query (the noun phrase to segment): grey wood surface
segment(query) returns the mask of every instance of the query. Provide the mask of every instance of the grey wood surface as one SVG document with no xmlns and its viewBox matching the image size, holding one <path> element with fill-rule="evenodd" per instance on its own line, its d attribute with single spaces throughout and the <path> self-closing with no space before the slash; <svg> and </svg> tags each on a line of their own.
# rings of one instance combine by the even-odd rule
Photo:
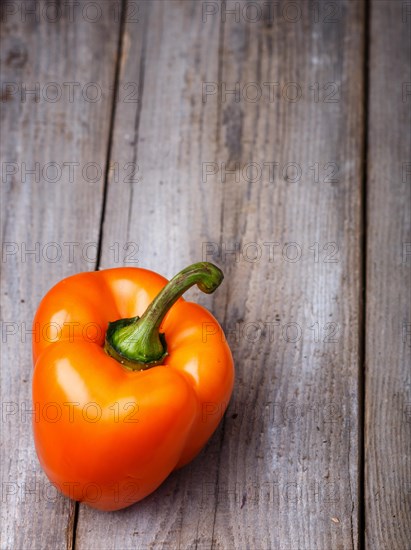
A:
<svg viewBox="0 0 411 550">
<path fill-rule="evenodd" d="M 20 89 L 2 87 L 2 156 L 3 242 L 8 243 L 2 260 L 2 399 L 3 411 L 2 472 L 3 506 L 2 549 L 152 549 L 169 548 L 289 550 L 376 548 L 408 548 L 410 536 L 406 519 L 409 490 L 409 390 L 410 312 L 407 297 L 411 256 L 409 228 L 409 141 L 405 138 L 410 97 L 403 101 L 403 83 L 409 82 L 409 33 L 403 1 L 372 1 L 370 29 L 364 0 L 305 2 L 228 2 L 226 16 L 222 3 L 165 0 L 82 3 L 55 22 L 46 2 L 23 4 L 39 10 L 38 17 L 23 15 L 20 1 L 15 13 L 3 14 L 2 83 L 40 83 L 40 102 L 22 101 Z M 201 259 L 216 262 L 225 272 L 225 281 L 212 297 L 192 289 L 186 296 L 207 306 L 222 323 L 234 355 L 237 376 L 233 397 L 222 423 L 201 454 L 192 463 L 174 473 L 150 497 L 120 512 L 104 513 L 68 501 L 52 492 L 34 454 L 29 414 L 31 373 L 30 334 L 22 339 L 42 295 L 61 278 L 75 272 L 124 265 L 149 268 L 170 277 L 187 264 Z M 61 179 L 53 183 L 53 170 L 22 180 L 22 162 L 29 167 L 37 161 L 42 169 L 51 161 L 63 166 Z M 55 89 L 46 82 L 56 82 L 63 94 L 57 102 L 49 100 Z M 83 172 L 89 162 L 98 164 L 102 175 L 93 182 L 93 167 Z M 66 82 L 79 82 L 71 102 Z M 69 183 L 70 169 L 62 163 L 74 162 L 75 182 Z M 23 254 L 39 242 L 39 255 Z M 96 90 L 102 90 L 101 99 L 90 101 Z M 52 262 L 56 247 L 62 257 Z"/>
<path fill-rule="evenodd" d="M 122 81 L 139 79 L 140 103 L 134 110 L 122 103 L 117 110 L 113 148 L 114 160 L 137 162 L 141 180 L 130 189 L 110 181 L 102 242 L 137 242 L 139 263 L 168 275 L 202 256 L 202 243 L 232 249 L 236 244 L 243 250 L 238 257 L 208 256 L 224 268 L 227 281 L 214 298 L 212 309 L 228 332 L 240 331 L 230 337 L 237 369 L 236 391 L 225 420 L 205 452 L 192 465 L 175 474 L 151 497 L 120 514 L 100 514 L 81 506 L 76 539 L 79 548 L 100 548 L 112 541 L 120 548 L 182 547 L 219 548 L 351 548 L 357 543 L 358 489 L 358 359 L 360 300 L 360 212 L 362 120 L 362 5 L 347 1 L 332 28 L 313 22 L 307 5 L 301 21 L 270 25 L 210 17 L 203 23 L 201 4 L 153 2 L 141 20 L 142 32 L 133 32 L 132 23 L 125 28 Z M 282 94 L 253 103 L 241 94 L 238 102 L 229 94 L 225 102 L 216 94 L 202 98 L 202 82 L 220 82 L 231 88 L 236 84 L 276 82 L 292 96 L 294 86 L 284 87 L 292 81 L 303 90 L 300 101 L 287 101 Z M 293 184 L 276 175 L 271 184 L 264 163 L 278 162 L 281 168 L 292 162 L 304 174 Z M 310 87 L 316 84 L 340 87 L 335 102 L 316 101 Z M 260 180 L 252 184 L 244 166 L 254 163 L 264 172 Z M 337 183 L 327 182 L 323 167 L 329 162 L 338 166 Z M 238 162 L 238 181 L 231 175 L 222 183 L 222 163 L 232 170 Z M 296 253 L 294 247 L 284 248 L 291 241 L 303 251 L 300 262 L 287 261 Z M 270 324 L 253 344 L 255 326 Z M 309 168 L 317 162 L 321 168 L 318 183 Z M 268 242 L 280 242 L 270 262 Z M 325 343 L 333 327 L 337 327 L 336 342 Z M 320 252 L 318 261 L 310 247 L 319 242 Z M 297 343 L 283 340 L 288 327 L 290 340 L 301 333 Z M 319 342 L 310 327 L 317 323 L 320 331 Z M 338 246 L 333 262 L 324 260 Z M 262 250 L 258 262 L 247 259 Z M 218 174 L 204 176 L 218 165 Z"/>
<path fill-rule="evenodd" d="M 410 439 L 411 405 L 411 318 L 410 313 L 411 291 L 411 218 L 410 214 L 411 196 L 411 134 L 411 69 L 410 65 L 411 51 L 410 13 L 404 11 L 405 3 L 384 1 L 372 3 L 371 20 L 368 151 L 367 236 L 367 276 L 365 434 L 365 520 L 367 549 L 390 548 L 409 549 L 411 539 L 411 516 L 410 503 L 411 481 L 411 443 Z"/>
<path fill-rule="evenodd" d="M 1 375 L 2 397 L 2 495 L 1 548 L 13 550 L 71 548 L 75 504 L 59 495 L 50 485 L 37 460 L 32 438 L 31 392 L 31 327 L 34 314 L 40 300 L 50 287 L 64 277 L 77 272 L 95 268 L 103 194 L 104 178 L 117 50 L 119 24 L 106 14 L 99 22 L 93 23 L 79 17 L 72 21 L 67 16 L 51 24 L 52 13 L 35 12 L 32 16 L 17 9 L 14 14 L 3 14 L 1 59 L 2 65 L 1 136 L 2 181 L 2 237 L 3 249 L 1 291 L 2 299 L 2 356 Z M 82 173 L 91 161 L 104 173 L 95 183 L 93 171 Z M 40 8 L 37 1 L 9 4 L 27 10 Z M 101 98 L 95 102 L 93 92 L 99 90 L 90 83 L 95 83 L 102 91 Z M 78 163 L 70 166 L 75 178 L 72 182 L 69 163 Z M 34 90 L 36 94 L 24 94 L 24 90 Z M 38 171 L 33 174 L 25 173 L 25 169 Z"/>
</svg>

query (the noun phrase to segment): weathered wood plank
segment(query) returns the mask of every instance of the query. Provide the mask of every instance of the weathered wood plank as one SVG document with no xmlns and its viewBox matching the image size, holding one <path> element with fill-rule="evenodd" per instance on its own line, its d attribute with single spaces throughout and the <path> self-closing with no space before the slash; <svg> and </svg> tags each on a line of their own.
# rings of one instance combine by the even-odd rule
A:
<svg viewBox="0 0 411 550">
<path fill-rule="evenodd" d="M 198 258 L 198 239 L 206 241 L 218 235 L 221 189 L 208 189 L 201 181 L 201 158 L 215 155 L 216 107 L 202 103 L 201 88 L 207 74 L 213 79 L 217 79 L 218 24 L 206 28 L 202 21 L 202 5 L 191 2 L 133 2 L 139 21 L 126 19 L 120 88 L 127 82 L 136 83 L 131 102 L 120 103 L 117 113 L 113 141 L 113 151 L 102 242 L 120 242 L 119 258 L 126 265 L 139 265 L 160 271 L 170 276 L 193 257 Z M 113 266 L 115 262 L 114 251 L 104 246 L 101 267 Z M 131 245 L 124 251 L 124 246 L 128 241 Z M 199 216 L 190 216 L 192 209 Z M 192 238 L 191 231 L 195 231 L 196 239 Z"/>
<path fill-rule="evenodd" d="M 2 549 L 57 549 L 71 547 L 74 504 L 56 493 L 41 470 L 34 450 L 31 427 L 32 414 L 31 391 L 31 325 L 35 310 L 46 291 L 62 277 L 95 267 L 103 194 L 104 168 L 108 143 L 119 28 L 118 18 L 107 12 L 108 3 L 100 2 L 101 16 L 97 21 L 98 12 L 82 12 L 87 3 L 75 2 L 74 12 L 66 12 L 68 3 L 53 3 L 55 12 L 49 2 L 6 2 L 2 7 L 2 84 L 1 115 L 2 202 L 3 206 L 2 229 L 3 250 L 1 291 L 2 303 L 2 361 L 1 376 L 3 413 L 2 424 Z M 92 165 L 87 171 L 87 163 L 93 163 L 100 175 L 96 180 Z"/>
<path fill-rule="evenodd" d="M 410 380 L 411 348 L 410 332 L 411 322 L 410 299 L 411 277 L 410 161 L 411 143 L 410 133 L 411 121 L 411 74 L 410 61 L 411 57 L 410 4 L 401 2 L 375 1 L 371 3 L 368 159 L 366 322 L 365 482 L 365 512 L 366 548 L 372 548 L 407 550 L 410 546 L 411 523 L 409 502 L 411 483 L 411 457 L 410 416 L 411 390 Z"/>
<path fill-rule="evenodd" d="M 105 243 L 131 243 L 128 250 L 119 250 L 122 262 L 155 270 L 170 277 L 186 265 L 201 258 L 201 242 L 219 241 L 222 194 L 222 186 L 211 186 L 201 180 L 201 162 L 217 158 L 216 128 L 218 107 L 216 103 L 202 103 L 202 81 L 218 80 L 219 19 L 204 26 L 202 19 L 202 4 L 198 2 L 138 2 L 139 23 L 126 22 L 120 83 L 130 81 L 138 83 L 138 104 L 119 103 L 117 110 L 113 138 L 112 160 L 123 170 L 127 163 L 135 163 L 137 183 L 111 172 L 103 231 L 103 251 L 101 267 L 112 267 L 114 258 Z M 123 548 L 161 548 L 190 547 L 195 538 L 206 540 L 210 535 L 215 497 L 201 492 L 213 485 L 217 475 L 218 439 L 207 454 L 201 455 L 195 463 L 174 474 L 152 495 L 131 508 L 112 514 L 101 514 L 84 506 L 80 507 L 76 543 L 77 549 Z M 211 307 L 213 298 L 203 296 L 201 302 Z M 198 296 L 193 289 L 190 296 Z"/>
<path fill-rule="evenodd" d="M 108 548 L 325 548 L 356 548 L 358 541 L 358 392 L 361 302 L 361 188 L 363 120 L 363 2 L 343 1 L 324 8 L 324 3 L 274 3 L 274 13 L 260 17 L 239 3 L 241 12 L 221 17 L 221 5 L 212 2 L 206 18 L 203 4 L 192 2 L 150 2 L 150 8 L 141 3 L 142 28 L 126 27 L 122 80 L 137 80 L 142 88 L 141 104 L 133 109 L 121 104 L 116 118 L 113 160 L 138 163 L 141 180 L 133 185 L 110 183 L 102 242 L 136 242 L 138 264 L 170 275 L 187 263 L 202 257 L 222 265 L 227 279 L 213 300 L 201 298 L 224 324 L 233 349 L 237 371 L 235 395 L 222 426 L 201 455 L 190 466 L 172 475 L 158 491 L 138 504 L 120 513 L 102 514 L 81 506 L 76 543 L 79 549 Z M 240 98 L 223 92 L 234 88 L 238 81 Z M 101 258 L 103 267 L 113 264 L 108 253 Z M 209 83 L 204 104 L 202 83 Z M 237 244 L 237 254 L 223 255 Z M 225 167 L 236 171 L 224 178 Z"/>
<path fill-rule="evenodd" d="M 224 31 L 223 83 L 276 82 L 274 103 L 245 101 L 243 86 L 240 102 L 222 104 L 220 141 L 224 148 L 219 159 L 241 167 L 240 185 L 232 179 L 225 185 L 222 235 L 228 248 L 238 241 L 242 250 L 239 263 L 225 262 L 231 282 L 224 307 L 229 328 L 250 323 L 272 323 L 274 336 L 270 342 L 269 330 L 253 344 L 244 332 L 234 351 L 239 370 L 237 391 L 232 409 L 239 417 L 227 416 L 219 472 L 219 486 L 223 487 L 214 522 L 214 538 L 216 547 L 305 548 L 355 548 L 358 538 L 358 394 L 360 295 L 361 174 L 362 114 L 362 75 L 363 7 L 361 2 L 340 2 L 331 22 L 321 13 L 317 23 L 308 3 L 300 4 L 302 13 L 280 10 L 284 18 L 258 26 L 227 20 Z M 271 185 L 265 176 L 254 183 L 244 176 L 244 166 L 253 161 L 263 170 L 265 162 L 279 162 Z M 263 256 L 256 262 L 247 261 L 246 243 L 258 243 Z M 264 242 L 277 243 L 271 263 Z M 319 176 L 313 176 L 312 168 L 318 162 Z M 288 10 L 291 4 L 284 2 L 281 7 Z M 317 245 L 321 254 L 312 256 Z M 300 252 L 301 261 L 292 261 Z M 333 246 L 339 251 L 332 257 Z"/>
</svg>

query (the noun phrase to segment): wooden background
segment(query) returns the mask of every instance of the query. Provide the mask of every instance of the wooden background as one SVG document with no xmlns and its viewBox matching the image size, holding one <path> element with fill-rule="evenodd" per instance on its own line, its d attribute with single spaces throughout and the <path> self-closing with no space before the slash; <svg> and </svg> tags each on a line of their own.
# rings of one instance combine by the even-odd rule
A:
<svg viewBox="0 0 411 550">
<path fill-rule="evenodd" d="M 16 1 L 2 3 L 1 95 L 2 223 L 2 549 L 216 549 L 297 550 L 366 548 L 408 550 L 411 542 L 410 375 L 411 325 L 409 300 L 411 253 L 410 216 L 410 37 L 411 3 L 397 0 L 355 0 L 287 2 L 110 1 L 76 3 Z M 154 494 L 126 510 L 105 514 L 72 502 L 53 491 L 39 466 L 31 437 L 31 320 L 41 297 L 60 279 L 76 272 L 126 264 L 145 267 L 170 277 L 187 264 L 203 259 L 216 262 L 225 271 L 225 284 L 210 298 L 191 290 L 188 297 L 210 308 L 225 328 L 236 364 L 236 388 L 224 420 L 200 456 L 184 469 L 172 474 Z"/>
</svg>

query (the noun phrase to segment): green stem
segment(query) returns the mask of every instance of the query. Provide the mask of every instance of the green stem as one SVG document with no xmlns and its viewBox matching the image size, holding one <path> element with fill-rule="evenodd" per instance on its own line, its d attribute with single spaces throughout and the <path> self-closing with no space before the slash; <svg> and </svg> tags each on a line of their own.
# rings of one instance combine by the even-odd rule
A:
<svg viewBox="0 0 411 550">
<path fill-rule="evenodd" d="M 160 292 L 147 309 L 141 318 L 137 317 L 122 319 L 109 323 L 104 348 L 107 353 L 131 370 L 143 370 L 162 363 L 167 354 L 165 335 L 158 330 L 166 314 L 178 299 L 191 287 L 196 284 L 200 290 L 206 293 L 213 293 L 223 280 L 223 274 L 219 268 L 208 262 L 200 262 L 189 266 L 176 275 Z"/>
</svg>

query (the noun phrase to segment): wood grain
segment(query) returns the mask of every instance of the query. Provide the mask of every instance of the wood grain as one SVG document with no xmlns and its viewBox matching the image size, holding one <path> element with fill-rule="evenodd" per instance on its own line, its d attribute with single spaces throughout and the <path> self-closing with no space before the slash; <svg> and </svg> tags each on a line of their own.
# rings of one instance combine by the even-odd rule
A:
<svg viewBox="0 0 411 550">
<path fill-rule="evenodd" d="M 201 242 L 219 241 L 222 192 L 220 185 L 210 189 L 201 179 L 201 161 L 216 158 L 218 147 L 216 139 L 218 104 L 202 102 L 202 81 L 217 81 L 218 74 L 219 23 L 217 19 L 208 26 L 203 25 L 201 2 L 161 2 L 139 3 L 139 24 L 126 22 L 120 83 L 130 81 L 138 83 L 139 104 L 118 104 L 113 135 L 112 159 L 124 167 L 128 163 L 138 164 L 138 182 L 116 181 L 115 174 L 110 175 L 107 204 L 103 228 L 103 249 L 107 251 L 106 242 L 118 242 L 123 247 L 130 243 L 129 249 L 121 250 L 123 262 L 155 270 L 169 277 L 188 264 L 201 258 Z M 217 475 L 219 443 L 216 439 L 210 453 L 204 454 L 193 464 L 174 474 L 153 494 L 137 505 L 114 514 L 101 514 L 84 506 L 80 508 L 75 548 L 162 548 L 189 547 L 197 543 L 200 549 L 209 536 L 215 497 L 202 492 L 213 486 Z M 102 256 L 101 267 L 115 266 L 111 254 L 105 252 Z M 199 301 L 211 307 L 213 299 L 203 296 Z M 195 291 L 190 291 L 191 297 L 199 297 Z"/>
<path fill-rule="evenodd" d="M 411 326 L 410 297 L 411 279 L 410 160 L 411 142 L 409 129 L 411 125 L 410 94 L 411 71 L 410 66 L 411 46 L 409 5 L 399 2 L 378 1 L 371 4 L 370 78 L 369 95 L 367 228 L 366 362 L 365 471 L 365 520 L 367 548 L 396 548 L 403 550 L 410 548 L 411 532 L 410 504 L 411 459 L 410 414 L 411 392 L 410 364 L 411 354 Z"/>
<path fill-rule="evenodd" d="M 102 242 L 136 243 L 138 264 L 170 276 L 185 264 L 202 258 L 214 261 L 223 267 L 227 280 L 212 299 L 200 297 L 225 327 L 236 361 L 237 379 L 234 396 L 222 425 L 200 456 L 191 465 L 173 474 L 152 496 L 120 513 L 102 514 L 81 506 L 76 539 L 77 549 L 179 548 L 340 549 L 357 548 L 359 536 L 359 387 L 361 320 L 361 190 L 362 184 L 364 3 L 342 0 L 333 14 L 313 11 L 310 3 L 301 3 L 301 18 L 284 3 L 278 3 L 280 16 L 252 22 L 253 14 L 236 14 L 221 18 L 221 11 L 204 19 L 201 2 L 153 2 L 140 5 L 142 27 L 126 26 L 121 81 L 139 81 L 141 106 L 119 105 L 114 129 L 113 160 L 138 163 L 140 181 L 123 187 L 110 180 Z M 221 86 L 231 89 L 240 83 L 240 101 L 231 94 L 220 96 Z M 203 83 L 217 83 L 216 93 L 203 98 Z M 250 81 L 262 90 L 264 96 L 253 102 L 256 87 L 243 88 Z M 102 266 L 112 265 L 112 257 L 102 254 Z M 236 170 L 224 178 L 224 168 Z M 237 247 L 237 254 L 223 254 Z"/>
<path fill-rule="evenodd" d="M 17 10 L 4 16 L 2 23 L 2 91 L 1 110 L 2 206 L 2 238 L 3 248 L 1 289 L 3 338 L 1 378 L 3 411 L 2 426 L 2 549 L 57 549 L 71 547 L 74 504 L 56 493 L 41 470 L 33 445 L 31 427 L 32 413 L 31 392 L 31 323 L 40 299 L 52 285 L 65 276 L 95 267 L 103 194 L 104 169 L 107 151 L 117 49 L 119 23 L 102 8 L 101 19 L 93 23 L 82 16 L 83 3 L 77 3 L 76 19 L 65 12 L 44 11 L 48 2 L 10 2 L 8 7 Z M 102 176 L 94 182 L 95 172 L 81 173 L 91 161 L 102 171 Z M 101 97 L 94 102 L 98 89 L 96 85 L 101 89 Z M 24 94 L 25 87 L 36 94 Z M 87 17 L 94 20 L 95 15 L 90 11 Z M 25 167 L 35 174 L 24 173 Z"/>
</svg>

